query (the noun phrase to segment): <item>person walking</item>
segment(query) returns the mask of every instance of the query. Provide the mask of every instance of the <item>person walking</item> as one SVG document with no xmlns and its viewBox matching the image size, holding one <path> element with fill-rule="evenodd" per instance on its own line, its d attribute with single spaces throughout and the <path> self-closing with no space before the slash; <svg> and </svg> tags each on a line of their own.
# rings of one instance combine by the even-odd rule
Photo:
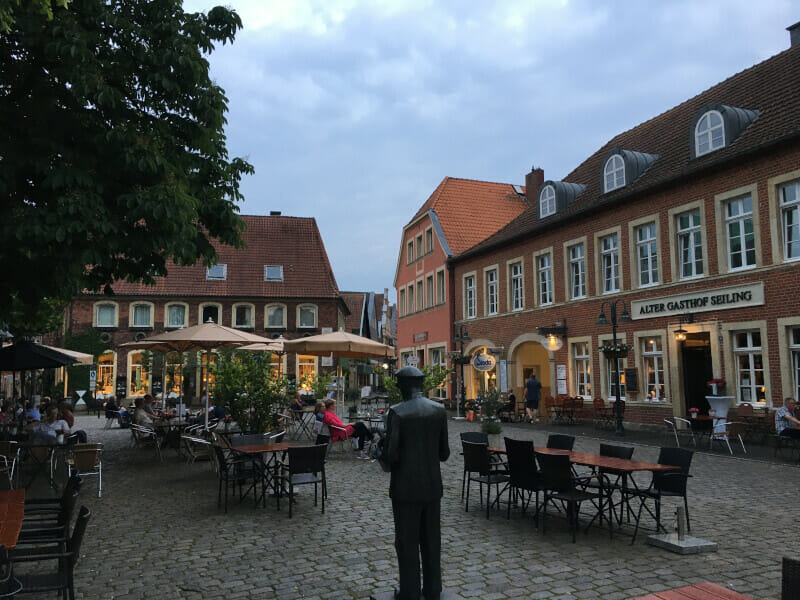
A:
<svg viewBox="0 0 800 600">
<path fill-rule="evenodd" d="M 525 385 L 524 399 L 529 422 L 535 423 L 539 422 L 538 412 L 539 410 L 540 394 L 542 386 L 540 382 L 537 380 L 536 375 L 532 373 Z"/>
</svg>

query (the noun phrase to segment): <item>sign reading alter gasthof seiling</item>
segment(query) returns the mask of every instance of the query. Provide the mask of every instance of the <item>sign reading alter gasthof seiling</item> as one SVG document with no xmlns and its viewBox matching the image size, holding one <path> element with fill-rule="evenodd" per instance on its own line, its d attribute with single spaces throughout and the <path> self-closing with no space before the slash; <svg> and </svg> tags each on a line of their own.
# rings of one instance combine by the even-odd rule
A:
<svg viewBox="0 0 800 600">
<path fill-rule="evenodd" d="M 631 302 L 631 316 L 634 320 L 684 314 L 714 311 L 764 305 L 764 296 L 763 281 L 758 283 L 707 290 Z"/>
</svg>

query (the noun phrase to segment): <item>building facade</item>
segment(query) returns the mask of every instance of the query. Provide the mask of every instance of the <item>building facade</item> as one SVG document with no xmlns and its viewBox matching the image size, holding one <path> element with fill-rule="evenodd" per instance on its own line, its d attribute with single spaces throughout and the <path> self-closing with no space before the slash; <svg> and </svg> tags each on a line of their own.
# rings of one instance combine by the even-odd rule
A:
<svg viewBox="0 0 800 600">
<path fill-rule="evenodd" d="M 403 230 L 394 283 L 397 294 L 397 332 L 398 366 L 449 365 L 447 353 L 454 350 L 453 335 L 453 303 L 454 281 L 447 267 L 447 260 L 457 254 L 463 252 L 499 229 L 521 213 L 528 206 L 523 187 L 512 185 L 446 177 Z M 452 385 L 435 390 L 431 395 L 441 400 L 454 397 Z"/>
<path fill-rule="evenodd" d="M 485 373 L 468 368 L 467 395 L 472 398 L 504 368 L 507 385 L 521 399 L 525 378 L 536 372 L 543 385 L 543 395 L 614 398 L 617 394 L 614 360 L 619 360 L 619 393 L 626 401 L 626 421 L 659 424 L 672 415 L 687 416 L 691 407 L 707 413 L 710 380 L 726 380 L 719 393 L 755 407 L 778 407 L 785 396 L 800 397 L 800 56 L 800 45 L 792 48 L 734 76 L 670 110 L 612 139 L 562 180 L 545 180 L 538 188 L 533 206 L 496 234 L 450 261 L 455 278 L 455 323 L 470 328 L 470 353 L 503 347 L 497 367 Z M 598 323 L 601 312 L 608 322 L 614 310 L 619 321 L 624 309 L 632 321 L 618 324 L 616 336 L 625 356 L 614 359 L 601 350 L 611 344 L 612 325 Z"/>
<path fill-rule="evenodd" d="M 213 267 L 170 265 L 168 275 L 158 279 L 154 286 L 121 282 L 113 285 L 114 295 L 85 294 L 75 298 L 67 310 L 66 323 L 69 332 L 76 334 L 93 327 L 98 330 L 107 350 L 99 356 L 97 368 L 97 394 L 137 395 L 162 391 L 178 393 L 183 378 L 184 395 L 190 397 L 198 394 L 205 376 L 205 355 L 192 353 L 181 377 L 181 356 L 176 353 L 166 354 L 163 364 L 154 364 L 148 352 L 127 349 L 121 344 L 139 340 L 157 333 L 210 321 L 271 338 L 283 337 L 289 339 L 332 331 L 344 326 L 348 310 L 340 295 L 316 222 L 313 218 L 286 217 L 276 213 L 269 216 L 244 215 L 246 248 L 238 249 L 220 245 L 215 247 L 220 259 Z M 281 357 L 281 371 L 293 378 L 302 378 L 326 367 L 325 358 L 292 354 Z"/>
</svg>

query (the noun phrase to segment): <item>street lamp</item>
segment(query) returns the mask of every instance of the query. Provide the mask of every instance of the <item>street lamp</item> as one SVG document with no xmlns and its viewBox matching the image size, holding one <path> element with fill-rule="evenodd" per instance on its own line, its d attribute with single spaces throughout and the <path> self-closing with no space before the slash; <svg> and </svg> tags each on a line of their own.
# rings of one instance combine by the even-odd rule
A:
<svg viewBox="0 0 800 600">
<path fill-rule="evenodd" d="M 460 355 L 463 357 L 460 363 L 460 378 L 459 397 L 457 403 L 457 418 L 460 418 L 460 407 L 465 400 L 464 368 L 463 356 L 464 354 L 464 341 L 469 342 L 471 339 L 463 325 L 460 325 L 458 330 L 454 336 L 454 342 L 460 344 Z"/>
<path fill-rule="evenodd" d="M 612 347 L 616 349 L 617 343 L 617 324 L 630 322 L 631 318 L 627 310 L 626 302 L 622 299 L 611 301 L 604 301 L 601 305 L 601 311 L 596 324 L 599 325 L 608 325 L 609 323 L 603 310 L 604 307 L 608 306 L 610 315 L 610 323 L 612 327 Z M 614 363 L 615 381 L 615 395 L 616 399 L 615 406 L 616 428 L 615 434 L 621 436 L 625 435 L 623 424 L 621 395 L 620 390 L 620 385 L 619 358 L 616 353 L 616 351 L 612 351 Z M 621 304 L 622 310 L 619 319 L 617 317 L 617 304 Z"/>
</svg>

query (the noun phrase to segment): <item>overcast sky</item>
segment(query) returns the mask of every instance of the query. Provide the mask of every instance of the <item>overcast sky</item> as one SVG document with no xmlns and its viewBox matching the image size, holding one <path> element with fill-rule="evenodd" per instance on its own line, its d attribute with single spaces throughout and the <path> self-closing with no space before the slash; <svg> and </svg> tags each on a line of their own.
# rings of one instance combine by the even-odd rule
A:
<svg viewBox="0 0 800 600">
<path fill-rule="evenodd" d="M 255 174 L 244 179 L 242 214 L 264 214 L 277 209 L 285 215 L 316 216 L 340 290 L 381 291 L 392 287 L 402 228 L 445 176 L 522 184 L 532 165 L 543 167 L 546 179 L 561 179 L 610 138 L 789 46 L 788 26 L 800 20 L 800 7 L 788 0 L 600 1 L 532 0 L 521 2 L 390 0 L 228 0 L 245 24 L 233 45 L 221 46 L 210 56 L 212 75 L 229 96 L 228 148 L 233 156 L 243 156 L 255 166 Z M 185 0 L 185 9 L 205 11 L 221 2 L 210 0 Z"/>
</svg>

